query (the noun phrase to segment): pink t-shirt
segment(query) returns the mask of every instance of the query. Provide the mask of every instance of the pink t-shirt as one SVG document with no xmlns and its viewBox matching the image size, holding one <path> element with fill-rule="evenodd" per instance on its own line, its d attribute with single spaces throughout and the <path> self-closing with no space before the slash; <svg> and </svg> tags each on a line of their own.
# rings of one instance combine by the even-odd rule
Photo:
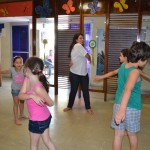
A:
<svg viewBox="0 0 150 150">
<path fill-rule="evenodd" d="M 43 106 L 41 106 L 35 103 L 33 99 L 29 99 L 25 102 L 27 102 L 27 106 L 29 114 L 29 119 L 33 121 L 43 121 L 47 119 L 50 115 L 50 112 L 46 104 Z M 32 94 L 35 90 L 37 87 L 42 86 L 43 86 L 41 82 L 36 82 L 38 83 L 35 83 L 31 90 L 26 93 L 28 94 Z M 27 78 L 24 79 L 26 80 L 24 81 L 29 82 L 29 79 Z"/>
</svg>

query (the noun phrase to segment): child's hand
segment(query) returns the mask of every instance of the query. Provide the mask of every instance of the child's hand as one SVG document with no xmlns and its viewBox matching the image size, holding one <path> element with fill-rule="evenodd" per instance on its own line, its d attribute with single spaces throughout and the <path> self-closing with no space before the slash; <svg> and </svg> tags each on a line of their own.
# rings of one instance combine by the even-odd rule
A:
<svg viewBox="0 0 150 150">
<path fill-rule="evenodd" d="M 40 97 L 37 95 L 33 94 L 32 97 L 32 98 L 35 102 L 36 103 L 41 106 L 44 106 L 45 104 L 45 103 L 44 99 Z"/>
<path fill-rule="evenodd" d="M 115 117 L 115 121 L 116 125 L 118 125 L 122 122 L 124 121 L 125 117 L 125 111 L 123 111 L 119 110 L 116 115 Z"/>
</svg>

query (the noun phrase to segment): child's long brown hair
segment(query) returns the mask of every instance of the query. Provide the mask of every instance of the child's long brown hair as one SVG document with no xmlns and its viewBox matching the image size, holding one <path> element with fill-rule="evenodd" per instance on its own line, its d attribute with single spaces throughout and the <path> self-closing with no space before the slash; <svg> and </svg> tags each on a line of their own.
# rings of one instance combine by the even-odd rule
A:
<svg viewBox="0 0 150 150">
<path fill-rule="evenodd" d="M 49 91 L 49 84 L 48 86 L 49 83 L 46 78 L 46 77 L 43 73 L 44 65 L 43 61 L 41 59 L 37 57 L 31 57 L 27 59 L 25 63 L 25 67 L 28 67 L 34 75 L 38 75 L 39 77 L 40 82 L 42 82 L 42 83 L 48 93 Z"/>
</svg>

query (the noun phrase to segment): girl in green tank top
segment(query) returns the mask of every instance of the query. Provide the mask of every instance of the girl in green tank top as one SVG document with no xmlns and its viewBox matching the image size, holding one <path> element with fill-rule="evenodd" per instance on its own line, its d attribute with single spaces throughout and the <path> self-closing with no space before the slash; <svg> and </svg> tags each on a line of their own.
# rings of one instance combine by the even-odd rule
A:
<svg viewBox="0 0 150 150">
<path fill-rule="evenodd" d="M 130 145 L 130 149 L 135 150 L 137 150 L 138 141 L 137 137 L 137 133 L 140 129 L 140 117 L 142 105 L 141 102 L 141 91 L 140 93 L 141 80 L 139 67 L 143 67 L 147 62 L 147 61 L 150 57 L 150 47 L 144 42 L 133 42 L 132 46 L 129 48 L 128 53 L 128 63 L 124 64 L 122 64 L 118 71 L 118 88 L 116 93 L 116 97 L 114 106 L 112 122 L 111 126 L 115 129 L 115 131 L 113 143 L 113 149 L 116 150 L 121 150 L 122 143 L 125 131 L 127 133 Z"/>
</svg>

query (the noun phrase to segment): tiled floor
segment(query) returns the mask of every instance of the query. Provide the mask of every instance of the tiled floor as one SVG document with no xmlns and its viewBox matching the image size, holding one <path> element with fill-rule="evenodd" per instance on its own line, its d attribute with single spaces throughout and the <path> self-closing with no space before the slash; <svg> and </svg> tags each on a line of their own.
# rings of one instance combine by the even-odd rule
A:
<svg viewBox="0 0 150 150">
<path fill-rule="evenodd" d="M 50 133 L 52 138 L 55 143 L 58 150 L 111 150 L 112 141 L 113 137 L 113 131 L 110 127 L 113 103 L 113 99 L 103 103 L 103 94 L 94 93 L 90 93 L 91 97 L 91 105 L 93 109 L 95 114 L 91 116 L 87 114 L 84 108 L 84 104 L 83 99 L 76 99 L 74 107 L 72 111 L 64 113 L 62 108 L 66 107 L 68 98 L 68 91 L 63 90 L 59 90 L 59 95 L 55 97 L 53 94 L 53 90 L 51 87 L 50 95 L 54 99 L 55 103 L 54 107 L 50 108 L 53 116 L 50 128 Z M 4 79 L 3 83 L 3 87 L 0 88 L 0 150 L 29 150 L 29 145 L 28 124 L 28 120 L 23 120 L 23 126 L 17 126 L 13 123 L 13 119 L 12 106 L 13 105 L 12 98 L 10 92 L 10 79 Z M 139 150 L 150 150 L 150 118 L 150 104 L 147 100 L 143 105 L 143 110 L 141 122 L 141 131 L 139 134 Z M 128 141 L 126 136 L 123 143 L 123 150 L 129 150 L 129 146 Z M 47 150 L 43 144 L 41 140 L 40 142 L 39 150 Z"/>
</svg>

